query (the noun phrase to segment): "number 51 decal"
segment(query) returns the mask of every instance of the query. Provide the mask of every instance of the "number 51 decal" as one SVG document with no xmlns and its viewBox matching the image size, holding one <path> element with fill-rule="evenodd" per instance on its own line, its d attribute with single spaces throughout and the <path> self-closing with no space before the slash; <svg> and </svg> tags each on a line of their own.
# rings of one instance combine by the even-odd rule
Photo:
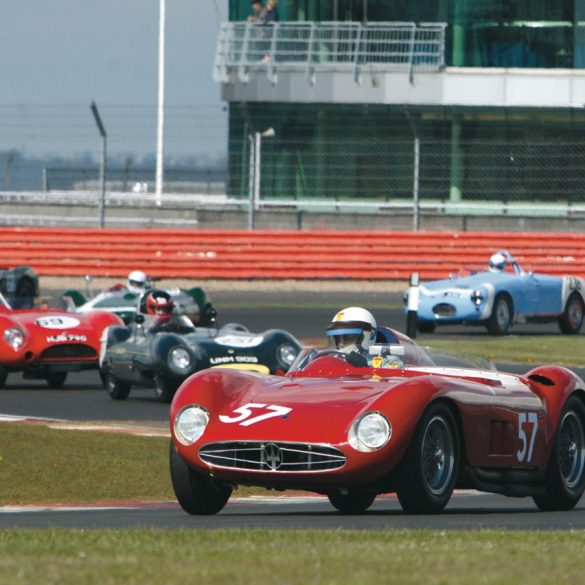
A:
<svg viewBox="0 0 585 585">
<path fill-rule="evenodd" d="M 531 462 L 538 428 L 538 417 L 536 412 L 522 412 L 518 414 L 518 428 L 519 438 L 522 445 L 517 454 L 518 462 Z M 528 430 L 529 437 L 526 435 Z"/>
<path fill-rule="evenodd" d="M 261 421 L 280 416 L 284 416 L 291 412 L 291 408 L 275 405 L 269 405 L 257 403 L 249 403 L 234 410 L 233 412 L 238 414 L 238 416 L 219 415 L 220 421 L 224 423 L 238 423 L 242 426 L 249 426 Z M 261 411 L 256 416 L 252 416 L 255 412 Z"/>
</svg>

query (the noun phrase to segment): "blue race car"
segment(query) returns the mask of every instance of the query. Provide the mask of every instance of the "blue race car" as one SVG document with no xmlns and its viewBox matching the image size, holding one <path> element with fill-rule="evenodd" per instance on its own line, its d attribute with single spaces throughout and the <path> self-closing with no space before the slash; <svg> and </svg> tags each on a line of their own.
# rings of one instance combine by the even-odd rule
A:
<svg viewBox="0 0 585 585">
<path fill-rule="evenodd" d="M 585 280 L 579 277 L 542 275 L 524 271 L 508 251 L 501 251 L 492 255 L 489 264 L 489 270 L 466 276 L 428 282 L 420 285 L 418 292 L 417 327 L 420 332 L 432 333 L 437 325 L 457 324 L 484 325 L 492 335 L 506 335 L 514 323 L 557 321 L 561 332 L 567 334 L 577 334 L 583 325 L 585 304 Z M 408 290 L 405 294 L 405 304 L 408 300 Z"/>
</svg>

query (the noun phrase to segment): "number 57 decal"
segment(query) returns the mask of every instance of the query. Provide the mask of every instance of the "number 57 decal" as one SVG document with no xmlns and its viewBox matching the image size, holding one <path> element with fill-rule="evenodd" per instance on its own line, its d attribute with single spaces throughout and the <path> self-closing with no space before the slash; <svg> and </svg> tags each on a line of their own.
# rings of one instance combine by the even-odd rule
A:
<svg viewBox="0 0 585 585">
<path fill-rule="evenodd" d="M 284 417 L 293 410 L 291 408 L 275 405 L 269 405 L 257 403 L 249 403 L 234 410 L 233 412 L 238 414 L 238 416 L 219 415 L 220 422 L 227 423 L 238 423 L 242 426 L 249 426 L 261 421 L 280 416 Z"/>
<path fill-rule="evenodd" d="M 518 462 L 531 462 L 538 428 L 538 417 L 536 412 L 522 412 L 518 414 L 518 427 L 519 439 L 521 443 L 521 447 L 517 453 Z M 528 430 L 529 437 L 526 435 Z M 527 430 L 527 422 L 529 427 Z"/>
</svg>

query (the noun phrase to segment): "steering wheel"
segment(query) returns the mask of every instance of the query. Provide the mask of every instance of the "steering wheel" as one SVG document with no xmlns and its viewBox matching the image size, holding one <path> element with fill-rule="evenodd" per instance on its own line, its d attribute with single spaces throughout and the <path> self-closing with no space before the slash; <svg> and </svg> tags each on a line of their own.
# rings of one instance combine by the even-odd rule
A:
<svg viewBox="0 0 585 585">
<path fill-rule="evenodd" d="M 347 359 L 348 355 L 338 350 L 334 349 L 326 349 L 328 350 L 323 350 L 319 352 L 319 354 L 315 357 L 319 358 L 324 357 L 333 357 L 337 358 L 346 362 L 348 361 Z"/>
</svg>

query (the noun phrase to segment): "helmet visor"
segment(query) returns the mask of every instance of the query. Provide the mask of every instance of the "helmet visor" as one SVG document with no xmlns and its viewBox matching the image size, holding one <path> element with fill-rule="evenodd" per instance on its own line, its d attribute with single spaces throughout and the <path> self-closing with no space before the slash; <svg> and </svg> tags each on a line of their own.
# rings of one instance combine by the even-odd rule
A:
<svg viewBox="0 0 585 585">
<path fill-rule="evenodd" d="M 331 339 L 333 345 L 338 349 L 342 349 L 346 347 L 357 345 L 363 341 L 363 330 L 360 328 L 349 328 L 345 328 L 331 329 L 326 331 L 326 335 Z"/>
</svg>

